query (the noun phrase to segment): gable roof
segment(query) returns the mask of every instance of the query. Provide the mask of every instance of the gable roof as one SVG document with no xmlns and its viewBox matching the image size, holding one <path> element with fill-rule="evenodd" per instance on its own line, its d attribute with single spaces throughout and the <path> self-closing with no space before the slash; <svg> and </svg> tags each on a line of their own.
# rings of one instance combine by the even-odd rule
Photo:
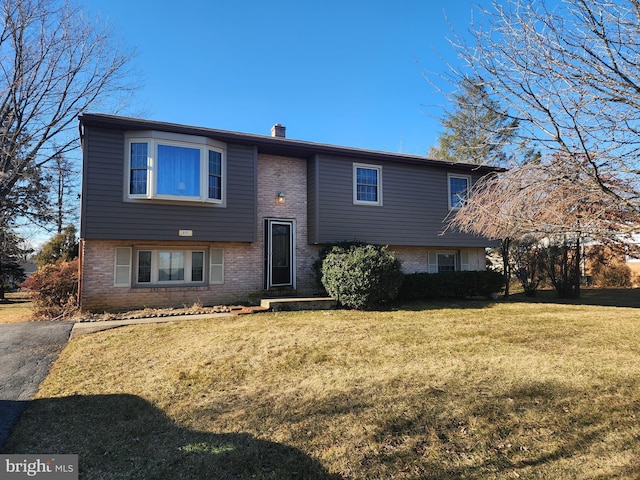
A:
<svg viewBox="0 0 640 480">
<path fill-rule="evenodd" d="M 428 166 L 445 167 L 476 172 L 482 174 L 505 170 L 499 167 L 464 163 L 450 162 L 414 155 L 386 152 L 325 144 L 284 138 L 222 130 L 127 117 L 113 115 L 93 113 L 81 113 L 79 117 L 81 138 L 83 136 L 84 126 L 89 126 L 107 128 L 116 128 L 124 130 L 153 130 L 214 138 L 221 141 L 233 144 L 257 146 L 259 153 L 305 158 L 318 154 L 322 154 L 356 158 L 374 161 L 389 161 L 403 163 L 419 164 Z"/>
</svg>

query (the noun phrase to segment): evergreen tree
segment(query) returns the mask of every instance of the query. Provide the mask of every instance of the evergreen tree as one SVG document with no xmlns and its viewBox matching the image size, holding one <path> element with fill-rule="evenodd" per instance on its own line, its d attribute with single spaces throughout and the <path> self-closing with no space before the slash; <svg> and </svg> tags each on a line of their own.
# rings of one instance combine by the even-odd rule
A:
<svg viewBox="0 0 640 480">
<path fill-rule="evenodd" d="M 78 256 L 79 247 L 76 235 L 76 229 L 74 225 L 70 224 L 60 233 L 52 237 L 48 242 L 44 244 L 40 252 L 36 257 L 36 262 L 39 268 L 49 264 L 54 264 L 59 261 L 70 261 Z"/>
<path fill-rule="evenodd" d="M 24 270 L 19 263 L 26 261 L 26 255 L 30 252 L 21 246 L 22 240 L 15 232 L 11 231 L 5 223 L 0 226 L 0 302 L 5 302 L 5 290 L 9 283 L 19 283 L 25 280 Z"/>
<path fill-rule="evenodd" d="M 458 162 L 498 166 L 506 164 L 509 156 L 509 148 L 518 128 L 518 122 L 507 114 L 498 101 L 490 97 L 484 84 L 473 78 L 464 78 L 460 84 L 460 91 L 452 95 L 453 111 L 447 111 L 440 122 L 446 130 L 439 135 L 438 146 L 431 147 L 428 156 L 451 162 Z"/>
</svg>

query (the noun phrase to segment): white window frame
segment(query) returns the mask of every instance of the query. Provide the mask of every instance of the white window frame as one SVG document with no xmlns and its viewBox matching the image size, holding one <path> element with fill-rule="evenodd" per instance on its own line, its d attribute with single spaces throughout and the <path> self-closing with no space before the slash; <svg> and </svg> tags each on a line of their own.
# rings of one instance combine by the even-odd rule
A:
<svg viewBox="0 0 640 480">
<path fill-rule="evenodd" d="M 439 266 L 439 259 L 440 255 L 453 255 L 454 261 L 454 271 L 460 271 L 460 260 L 458 257 L 458 252 L 454 250 L 436 250 L 428 252 L 428 273 L 440 273 Z"/>
<path fill-rule="evenodd" d="M 358 163 L 353 163 L 353 205 L 383 206 L 382 172 L 382 165 L 377 165 Z M 357 170 L 360 169 L 377 170 L 377 201 L 358 200 L 358 195 Z"/>
<path fill-rule="evenodd" d="M 451 179 L 464 179 L 467 183 L 467 188 L 465 198 L 461 199 L 461 203 L 465 203 L 464 202 L 468 196 L 469 192 L 471 188 L 472 182 L 471 176 L 467 175 L 453 174 L 447 174 L 447 188 L 448 208 L 451 210 L 459 210 L 461 207 L 461 205 L 456 205 L 452 204 L 451 199 L 452 195 L 451 186 Z"/>
<path fill-rule="evenodd" d="M 226 205 L 226 144 L 208 138 L 194 136 L 152 131 L 135 132 L 135 135 L 127 136 L 125 158 L 125 198 L 131 201 L 144 200 L 153 200 L 185 202 L 196 202 L 222 206 Z M 195 196 L 161 194 L 157 193 L 157 162 L 159 145 L 163 145 L 200 150 L 200 170 L 199 195 Z M 147 143 L 147 190 L 145 194 L 130 194 L 131 168 L 131 145 L 137 143 Z M 221 154 L 221 194 L 219 199 L 209 198 L 209 150 Z"/>
<path fill-rule="evenodd" d="M 141 247 L 135 249 L 134 262 L 133 266 L 135 275 L 134 278 L 134 285 L 139 286 L 202 286 L 207 284 L 208 274 L 207 268 L 208 260 L 208 249 L 203 247 L 180 248 L 180 247 Z M 184 280 L 159 280 L 159 256 L 161 252 L 184 253 Z M 140 252 L 151 252 L 151 274 L 149 282 L 139 282 Z M 192 269 L 192 255 L 195 251 L 203 253 L 203 274 L 201 281 L 191 281 Z"/>
</svg>

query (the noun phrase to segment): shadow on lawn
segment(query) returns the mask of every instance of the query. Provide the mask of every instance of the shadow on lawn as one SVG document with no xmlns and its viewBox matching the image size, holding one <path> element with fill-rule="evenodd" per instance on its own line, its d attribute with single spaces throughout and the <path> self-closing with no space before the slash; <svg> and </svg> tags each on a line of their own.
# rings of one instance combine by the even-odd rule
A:
<svg viewBox="0 0 640 480">
<path fill-rule="evenodd" d="M 602 288 L 582 288 L 580 298 L 574 299 L 561 299 L 557 297 L 555 291 L 551 290 L 541 290 L 537 292 L 535 297 L 527 297 L 522 294 L 511 295 L 508 300 L 510 302 L 535 303 L 547 303 L 571 305 L 582 305 L 605 306 L 621 307 L 640 308 L 640 289 L 622 288 L 617 289 L 615 288 L 608 289 Z"/>
<path fill-rule="evenodd" d="M 338 479 L 342 477 L 329 475 L 320 464 L 296 448 L 258 439 L 246 433 L 213 434 L 179 427 L 160 410 L 142 398 L 132 395 L 115 395 L 77 396 L 36 400 L 32 401 L 5 448 L 6 453 L 38 453 L 79 454 L 80 478 L 177 479 L 284 479 Z"/>
<path fill-rule="evenodd" d="M 417 311 L 451 309 L 475 309 L 490 308 L 500 301 L 485 299 L 451 299 L 449 300 L 417 301 L 410 301 L 402 303 L 391 308 L 388 310 L 396 310 L 400 309 L 410 311 Z"/>
<path fill-rule="evenodd" d="M 506 299 L 501 299 L 497 301 L 478 299 L 420 302 L 407 302 L 402 304 L 402 309 L 414 311 L 448 309 L 468 309 L 489 308 L 500 302 L 519 303 L 543 303 L 567 305 L 583 305 L 640 308 L 640 289 L 634 288 L 582 288 L 580 298 L 574 299 L 563 299 L 557 297 L 555 290 L 538 290 L 535 297 L 528 297 L 521 293 L 512 294 Z"/>
<path fill-rule="evenodd" d="M 588 475 L 584 467 L 576 458 L 589 457 L 589 451 L 596 446 L 603 449 L 603 454 L 624 452 L 634 459 L 638 448 L 634 433 L 636 421 L 630 413 L 638 406 L 631 400 L 626 404 L 593 408 L 591 399 L 582 392 L 564 387 L 553 382 L 532 382 L 495 394 L 489 389 L 477 389 L 477 395 L 471 395 L 463 407 L 459 401 L 460 394 L 443 390 L 435 391 L 426 396 L 424 405 L 410 413 L 403 410 L 397 417 L 390 416 L 378 425 L 376 435 L 379 441 L 395 446 L 383 458 L 369 459 L 393 465 L 394 471 L 413 471 L 416 478 L 435 480 L 458 478 L 477 480 L 488 478 L 581 478 Z M 640 478 L 640 466 L 632 463 L 627 465 L 611 465 L 615 478 Z M 614 431 L 620 437 L 615 444 L 602 445 Z M 410 445 L 412 452 L 408 452 L 401 445 Z"/>
</svg>

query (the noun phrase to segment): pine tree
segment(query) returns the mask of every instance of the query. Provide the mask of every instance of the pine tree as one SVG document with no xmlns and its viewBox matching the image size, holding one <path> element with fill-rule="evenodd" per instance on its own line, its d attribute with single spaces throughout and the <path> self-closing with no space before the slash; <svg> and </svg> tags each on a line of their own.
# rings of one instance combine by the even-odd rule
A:
<svg viewBox="0 0 640 480">
<path fill-rule="evenodd" d="M 440 122 L 446 130 L 439 135 L 438 146 L 431 147 L 428 156 L 451 162 L 459 162 L 486 165 L 500 166 L 506 163 L 512 150 L 511 143 L 518 129 L 518 121 L 508 116 L 506 111 L 502 109 L 498 101 L 490 97 L 485 86 L 477 80 L 472 78 L 464 78 L 460 85 L 461 91 L 452 96 L 453 110 L 447 111 Z"/>
<path fill-rule="evenodd" d="M 70 261 L 78 256 L 78 242 L 76 236 L 76 229 L 74 225 L 70 224 L 60 233 L 54 236 L 47 242 L 43 245 L 42 249 L 36 257 L 36 262 L 39 268 L 48 264 L 54 264 L 58 261 Z"/>
<path fill-rule="evenodd" d="M 24 270 L 20 264 L 30 252 L 21 247 L 21 238 L 14 232 L 10 230 L 6 224 L 0 225 L 0 302 L 5 302 L 5 289 L 10 280 L 14 283 L 19 283 L 25 280 L 25 275 Z"/>
</svg>

